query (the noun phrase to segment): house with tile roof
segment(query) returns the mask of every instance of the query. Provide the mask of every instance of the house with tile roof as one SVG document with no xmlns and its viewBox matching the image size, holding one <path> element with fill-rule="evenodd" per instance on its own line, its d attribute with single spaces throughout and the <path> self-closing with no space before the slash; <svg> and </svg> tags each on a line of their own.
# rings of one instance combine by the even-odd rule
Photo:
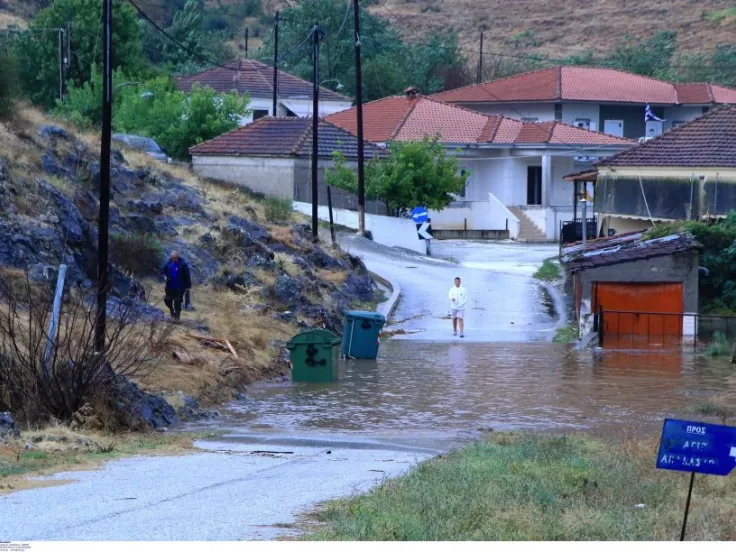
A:
<svg viewBox="0 0 736 552">
<path fill-rule="evenodd" d="M 277 113 L 273 114 L 273 67 L 254 59 L 240 59 L 225 64 L 221 67 L 214 67 L 196 74 L 175 78 L 177 86 L 187 94 L 195 84 L 210 88 L 220 93 L 236 92 L 249 95 L 251 113 L 241 121 L 242 125 L 265 116 L 293 116 L 304 117 L 312 115 L 312 103 L 313 84 L 279 69 L 277 75 Z M 319 102 L 319 115 L 323 116 L 347 109 L 353 105 L 351 99 L 325 87 L 320 87 Z"/>
<path fill-rule="evenodd" d="M 722 106 L 693 121 L 666 132 L 662 135 L 597 163 L 597 179 L 594 203 L 599 221 L 599 234 L 607 235 L 646 229 L 660 221 L 695 219 L 707 219 L 723 217 L 736 208 L 736 106 Z"/>
<path fill-rule="evenodd" d="M 268 116 L 191 148 L 193 171 L 202 176 L 235 184 L 255 193 L 299 201 L 311 201 L 312 118 L 286 117 L 276 118 Z M 318 161 L 319 170 L 318 179 L 320 186 L 319 195 L 322 201 L 326 198 L 325 171 L 332 164 L 333 152 L 340 152 L 345 156 L 347 166 L 357 166 L 357 138 L 350 133 L 322 119 L 319 124 Z M 370 142 L 364 142 L 364 153 L 366 160 L 386 156 L 386 150 Z M 346 193 L 335 191 L 336 203 L 355 201 Z"/>
<path fill-rule="evenodd" d="M 558 239 L 561 222 L 570 219 L 573 211 L 570 186 L 562 178 L 565 174 L 588 167 L 590 158 L 605 157 L 632 147 L 633 141 L 564 124 L 558 121 L 526 122 L 500 115 L 488 115 L 426 97 L 411 89 L 401 96 L 393 96 L 364 104 L 364 135 L 366 139 L 379 144 L 389 144 L 394 141 L 411 141 L 437 137 L 450 154 L 457 157 L 463 169 L 470 173 L 465 191 L 451 207 L 432 215 L 433 229 L 468 236 L 482 236 L 478 233 L 508 229 L 511 238 L 534 240 Z M 356 110 L 354 108 L 325 117 L 326 121 L 353 133 L 357 130 Z"/>
<path fill-rule="evenodd" d="M 701 116 L 714 107 L 725 104 L 736 104 L 736 89 L 710 83 L 673 83 L 610 68 L 574 66 L 558 66 L 485 82 L 435 94 L 432 98 L 482 112 L 503 115 L 527 121 L 559 121 L 572 126 L 604 132 L 608 134 L 635 139 L 657 136 L 669 129 Z M 654 117 L 644 117 L 648 104 Z"/>
</svg>

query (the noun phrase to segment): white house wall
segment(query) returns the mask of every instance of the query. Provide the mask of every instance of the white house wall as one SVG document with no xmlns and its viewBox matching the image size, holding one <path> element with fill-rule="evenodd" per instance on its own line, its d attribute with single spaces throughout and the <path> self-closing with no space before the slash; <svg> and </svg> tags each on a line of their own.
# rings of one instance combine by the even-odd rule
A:
<svg viewBox="0 0 736 552">
<path fill-rule="evenodd" d="M 482 113 L 502 115 L 515 119 L 521 119 L 525 118 L 532 119 L 536 119 L 540 121 L 547 121 L 554 120 L 554 103 L 502 103 L 494 104 L 470 103 L 468 104 L 457 104 L 470 109 Z"/>
<path fill-rule="evenodd" d="M 312 110 L 312 100 L 308 99 L 285 99 L 279 98 L 277 102 L 277 116 L 286 116 L 288 112 L 284 102 L 288 103 L 294 113 L 298 116 L 311 116 Z M 249 105 L 251 112 L 248 116 L 241 118 L 240 125 L 243 126 L 253 121 L 253 111 L 259 110 L 263 110 L 267 111 L 269 115 L 273 115 L 272 111 L 273 103 L 272 98 L 255 97 L 251 97 Z M 353 104 L 349 101 L 328 101 L 320 100 L 320 116 L 322 117 L 351 108 Z"/>
<path fill-rule="evenodd" d="M 667 130 L 671 129 L 674 122 L 686 122 L 701 117 L 703 114 L 703 108 L 699 106 L 677 106 L 673 107 L 664 107 L 664 117 L 665 121 L 663 124 L 663 128 Z"/>
<path fill-rule="evenodd" d="M 203 177 L 220 180 L 242 186 L 253 192 L 286 199 L 293 199 L 295 168 L 293 159 L 269 158 L 253 157 L 201 156 L 194 155 L 192 161 L 193 169 L 195 173 Z"/>
<path fill-rule="evenodd" d="M 463 199 L 467 201 L 487 201 L 489 192 L 493 193 L 497 197 L 503 201 L 506 186 L 505 161 L 502 159 L 486 158 L 488 159 L 459 159 L 460 165 L 471 173 L 466 186 L 465 195 Z"/>
<path fill-rule="evenodd" d="M 588 130 L 593 130 L 600 131 L 600 110 L 598 104 L 590 103 L 564 103 L 562 106 L 562 122 L 575 127 L 575 121 L 579 119 L 587 119 L 591 121 L 591 126 Z"/>
</svg>

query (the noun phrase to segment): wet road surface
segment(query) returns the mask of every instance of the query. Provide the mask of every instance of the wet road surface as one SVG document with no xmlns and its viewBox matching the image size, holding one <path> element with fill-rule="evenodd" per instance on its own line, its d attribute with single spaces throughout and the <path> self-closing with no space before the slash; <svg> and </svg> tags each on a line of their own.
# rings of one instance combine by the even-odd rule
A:
<svg viewBox="0 0 736 552">
<path fill-rule="evenodd" d="M 432 246 L 433 259 L 385 247 L 353 235 L 340 238 L 342 247 L 363 259 L 369 269 L 398 282 L 401 287 L 402 295 L 391 321 L 390 332 L 400 331 L 394 338 L 439 342 L 454 340 L 449 312 L 448 292 L 456 276 L 460 277 L 468 292 L 469 300 L 465 315 L 465 340 L 475 342 L 552 341 L 557 327 L 563 324 L 561 298 L 552 296 L 532 275 L 545 259 L 555 255 L 557 247 L 553 245 L 529 246 L 506 243 L 487 242 L 435 241 Z"/>
</svg>

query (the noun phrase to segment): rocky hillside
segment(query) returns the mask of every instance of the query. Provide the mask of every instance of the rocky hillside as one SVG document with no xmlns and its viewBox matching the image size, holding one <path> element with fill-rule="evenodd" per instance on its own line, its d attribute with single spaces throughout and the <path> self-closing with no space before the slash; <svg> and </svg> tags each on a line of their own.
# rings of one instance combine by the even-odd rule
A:
<svg viewBox="0 0 736 552">
<path fill-rule="evenodd" d="M 689 53 L 710 50 L 719 43 L 733 43 L 736 30 L 736 2 L 732 0 L 704 0 L 697 2 L 686 0 L 673 0 L 664 4 L 650 0 L 569 0 L 565 2 L 549 2 L 545 0 L 528 0 L 513 2 L 501 0 L 376 0 L 369 9 L 391 21 L 410 39 L 432 32 L 457 31 L 468 56 L 474 59 L 480 30 L 485 30 L 485 51 L 511 53 L 521 48 L 527 53 L 547 54 L 554 57 L 568 56 L 588 49 L 600 54 L 610 52 L 622 35 L 628 33 L 638 39 L 646 39 L 659 30 L 676 31 L 682 51 Z M 49 0 L 0 0 L 0 27 L 19 19 L 27 19 L 37 7 L 45 4 Z M 166 18 L 179 0 L 146 0 L 140 3 L 153 15 Z M 279 0 L 261 0 L 261 13 L 268 14 L 287 2 Z M 218 11 L 218 6 L 234 4 L 231 0 L 207 0 L 208 10 Z M 247 21 L 251 28 L 259 22 L 251 16 Z"/>
<path fill-rule="evenodd" d="M 312 244 L 309 228 L 281 205 L 253 199 L 240 190 L 218 183 L 198 180 L 185 167 L 160 164 L 139 153 L 117 150 L 113 151 L 110 250 L 112 265 L 112 295 L 108 309 L 133 301 L 144 316 L 164 320 L 163 291 L 158 272 L 171 250 L 178 250 L 191 266 L 194 285 L 192 295 L 196 311 L 184 312 L 169 341 L 162 366 L 139 382 L 150 390 L 196 399 L 210 405 L 230 398 L 251 380 L 284 373 L 285 363 L 279 360 L 285 341 L 303 328 L 322 327 L 341 332 L 342 310 L 354 305 L 365 307 L 376 300 L 376 287 L 360 261 L 336 250 Z M 26 271 L 33 282 L 53 282 L 59 263 L 69 264 L 67 282 L 93 290 L 96 270 L 99 163 L 97 136 L 78 136 L 30 109 L 22 110 L 12 122 L 0 123 L 0 278 L 16 278 Z M 222 348 L 207 348 L 208 341 L 192 338 L 192 334 L 230 341 L 236 354 Z"/>
</svg>

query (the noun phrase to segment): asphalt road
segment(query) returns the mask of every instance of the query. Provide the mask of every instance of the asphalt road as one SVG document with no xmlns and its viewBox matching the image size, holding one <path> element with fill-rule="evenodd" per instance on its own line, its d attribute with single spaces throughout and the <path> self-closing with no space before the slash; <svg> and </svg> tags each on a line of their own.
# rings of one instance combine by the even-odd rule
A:
<svg viewBox="0 0 736 552">
<path fill-rule="evenodd" d="M 402 295 L 392 319 L 390 329 L 407 331 L 394 338 L 426 340 L 435 342 L 460 339 L 452 336 L 452 327 L 448 316 L 450 305 L 447 296 L 456 276 L 460 277 L 469 294 L 468 307 L 465 314 L 465 340 L 480 342 L 550 341 L 560 323 L 561 301 L 531 276 L 545 259 L 554 256 L 557 251 L 556 245 L 523 245 L 507 242 L 435 241 L 432 245 L 432 258 L 385 247 L 352 235 L 343 235 L 340 242 L 343 248 L 361 257 L 369 269 L 398 282 L 401 287 Z"/>
</svg>

